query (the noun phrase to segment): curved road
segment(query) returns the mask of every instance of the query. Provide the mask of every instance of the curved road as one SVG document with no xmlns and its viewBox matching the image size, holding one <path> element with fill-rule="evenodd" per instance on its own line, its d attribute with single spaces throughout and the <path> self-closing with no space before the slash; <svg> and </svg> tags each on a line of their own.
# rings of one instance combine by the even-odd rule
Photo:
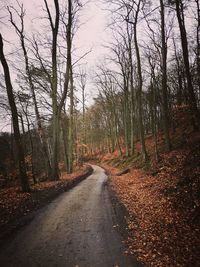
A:
<svg viewBox="0 0 200 267">
<path fill-rule="evenodd" d="M 113 228 L 112 215 L 113 217 L 113 211 L 106 187 L 104 186 L 107 179 L 103 169 L 97 166 L 92 166 L 94 170 L 92 175 L 68 192 L 64 193 L 39 211 L 32 222 L 19 231 L 11 242 L 0 249 L 0 266 L 5 267 L 38 267 L 36 266 L 49 267 L 113 267 L 117 266 L 122 267 L 136 267 L 141 266 L 128 257 L 123 255 L 121 238 L 117 231 Z"/>
</svg>

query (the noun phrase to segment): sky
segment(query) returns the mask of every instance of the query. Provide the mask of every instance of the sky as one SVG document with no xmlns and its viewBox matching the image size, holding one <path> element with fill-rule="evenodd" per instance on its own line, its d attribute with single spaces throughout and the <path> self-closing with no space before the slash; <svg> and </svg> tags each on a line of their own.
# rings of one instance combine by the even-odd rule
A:
<svg viewBox="0 0 200 267">
<path fill-rule="evenodd" d="M 110 38 L 109 33 L 105 30 L 107 25 L 108 19 L 108 11 L 104 10 L 102 5 L 101 0 L 90 0 L 83 8 L 80 12 L 80 23 L 81 25 L 75 37 L 75 44 L 77 48 L 79 48 L 81 54 L 92 49 L 92 52 L 87 56 L 87 60 L 89 64 L 93 64 L 100 53 L 101 55 L 103 51 L 102 47 L 102 43 Z M 24 0 L 24 7 L 26 10 L 26 16 L 25 27 L 27 31 L 33 32 L 38 30 L 42 23 L 41 17 L 42 11 L 41 11 L 44 6 L 42 7 L 43 0 L 31 0 L 33 1 Z M 0 29 L 4 36 L 6 40 L 12 42 L 16 42 L 17 38 L 12 27 L 8 21 L 8 18 L 4 19 L 7 25 L 0 23 Z M 0 17 L 4 16 L 7 12 L 0 10 Z M 12 4 L 15 3 L 15 0 L 9 0 L 4 2 Z M 48 0 L 49 3 L 53 3 L 53 0 Z"/>
<path fill-rule="evenodd" d="M 95 68 L 101 61 L 105 52 L 104 44 L 111 40 L 111 34 L 107 27 L 110 15 L 108 10 L 107 12 L 102 3 L 103 0 L 89 0 L 80 13 L 80 22 L 81 26 L 75 36 L 74 42 L 76 49 L 74 57 L 75 61 L 87 52 L 91 51 L 82 61 L 82 63 L 86 63 L 88 72 L 91 76 Z M 5 9 L 2 9 L 3 5 L 9 5 L 16 4 L 16 0 L 0 0 L 0 31 L 5 39 L 5 46 L 6 56 L 10 65 L 11 65 L 13 58 L 12 53 L 19 49 L 19 40 L 13 28 L 8 21 L 8 17 L 3 17 L 9 12 L 5 12 Z M 17 0 L 24 2 L 24 6 L 26 10 L 26 19 L 25 24 L 27 32 L 33 32 L 41 29 L 44 22 L 41 19 L 42 13 L 42 4 L 44 6 L 44 0 Z M 91 103 L 91 101 L 96 95 L 96 90 L 91 78 L 88 78 L 86 89 L 88 97 L 88 102 Z M 0 130 L 9 130 L 11 126 L 5 127 L 7 122 L 1 119 L 1 113 L 0 115 Z M 140 34 L 142 42 L 144 45 L 146 28 L 141 25 Z M 186 26 L 189 27 L 191 18 L 192 14 L 186 19 Z M 54 0 L 48 0 L 48 3 L 53 4 Z M 16 76 L 12 75 L 13 85 Z M 2 72 L 2 68 L 0 63 L 0 75 Z M 59 0 L 61 3 L 67 0 Z M 193 34 L 193 32 L 188 31 L 189 34 Z M 88 0 L 79 0 L 83 2 Z"/>
<path fill-rule="evenodd" d="M 102 8 L 102 4 L 100 0 L 90 0 L 83 8 L 80 13 L 80 27 L 75 36 L 74 43 L 76 47 L 75 57 L 74 60 L 78 59 L 80 57 L 87 52 L 89 52 L 86 57 L 85 56 L 81 63 L 86 63 L 87 67 L 89 73 L 91 73 L 95 66 L 103 55 L 104 51 L 102 46 L 105 41 L 108 41 L 110 37 L 109 33 L 106 31 L 108 12 Z M 4 45 L 6 54 L 8 60 L 12 58 L 12 54 L 16 49 L 19 40 L 13 28 L 10 24 L 8 20 L 7 11 L 0 6 L 0 17 L 4 23 L 0 23 L 0 31 L 5 39 Z M 39 0 L 27 1 L 29 0 L 23 0 L 24 6 L 26 10 L 26 14 L 25 27 L 26 31 L 32 32 L 37 31 L 39 27 L 41 27 L 42 22 L 41 18 L 43 1 Z M 95 92 L 93 86 L 92 80 L 89 77 L 86 90 L 88 90 L 88 94 L 91 98 L 95 96 Z M 0 132 L 3 130 L 10 130 L 10 121 L 5 120 L 0 117 Z M 6 0 L 8 1 L 2 1 L 7 5 L 16 5 L 16 0 Z M 11 76 L 14 84 L 15 75 Z M 53 4 L 53 0 L 49 0 L 48 2 Z M 0 65 L 0 73 L 2 73 L 2 68 Z"/>
</svg>

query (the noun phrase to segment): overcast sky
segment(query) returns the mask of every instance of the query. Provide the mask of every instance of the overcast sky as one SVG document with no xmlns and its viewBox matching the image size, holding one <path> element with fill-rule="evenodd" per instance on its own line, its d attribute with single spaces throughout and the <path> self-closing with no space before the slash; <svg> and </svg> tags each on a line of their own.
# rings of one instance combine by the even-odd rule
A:
<svg viewBox="0 0 200 267">
<path fill-rule="evenodd" d="M 75 44 L 78 49 L 78 53 L 82 54 L 83 53 L 90 50 L 92 47 L 92 52 L 87 56 L 87 60 L 89 64 L 93 64 L 97 58 L 99 54 L 101 54 L 103 50 L 102 47 L 103 42 L 109 39 L 109 35 L 107 31 L 105 31 L 106 25 L 108 21 L 108 11 L 106 11 L 102 8 L 102 4 L 100 0 L 90 0 L 83 8 L 80 12 L 80 21 L 81 25 L 75 37 Z M 41 26 L 42 21 L 41 16 L 45 14 L 42 11 L 43 0 L 35 0 L 29 1 L 24 1 L 24 7 L 26 10 L 26 24 L 25 22 L 26 31 L 33 32 L 38 30 L 38 27 L 42 27 Z M 7 22 L 7 26 L 1 23 L 0 24 L 0 29 L 3 34 L 5 39 L 11 42 L 16 44 L 17 37 L 7 18 L 3 21 Z M 7 5 L 15 3 L 15 0 L 7 0 L 9 1 L 4 1 Z M 0 9 L 0 17 L 5 16 L 5 11 L 2 9 Z M 48 0 L 48 2 L 53 4 L 53 0 Z"/>
</svg>

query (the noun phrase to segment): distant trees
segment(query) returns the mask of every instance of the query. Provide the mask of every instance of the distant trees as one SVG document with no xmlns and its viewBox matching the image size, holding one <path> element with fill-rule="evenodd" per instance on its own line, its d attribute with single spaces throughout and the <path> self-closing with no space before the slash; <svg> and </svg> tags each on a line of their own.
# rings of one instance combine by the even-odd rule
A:
<svg viewBox="0 0 200 267">
<path fill-rule="evenodd" d="M 27 159 L 31 157 L 33 178 L 39 165 L 45 165 L 40 172 L 52 179 L 59 180 L 59 162 L 64 161 L 65 170 L 71 174 L 75 160 L 81 163 L 86 154 L 94 154 L 100 152 L 116 152 L 120 156 L 137 157 L 139 152 L 144 162 L 148 160 L 151 155 L 152 151 L 147 151 L 145 136 L 151 134 L 154 141 L 154 156 L 158 161 L 160 152 L 158 148 L 159 132 L 164 133 L 165 150 L 169 150 L 174 147 L 170 139 L 171 129 L 176 130 L 173 122 L 174 110 L 178 105 L 188 105 L 191 113 L 191 122 L 195 130 L 199 130 L 200 76 L 200 22 L 199 0 L 184 1 L 180 0 L 170 1 L 159 0 L 155 1 L 145 0 L 110 0 L 104 2 L 110 11 L 109 30 L 113 37 L 105 46 L 105 58 L 94 70 L 93 89 L 97 94 L 92 105 L 89 98 L 90 108 L 86 104 L 86 78 L 90 79 L 87 71 L 78 71 L 76 65 L 78 61 L 74 62 L 74 36 L 76 32 L 80 12 L 85 1 L 64 1 L 54 0 L 51 4 L 44 0 L 42 14 L 45 30 L 41 27 L 34 35 L 25 28 L 25 7 L 16 0 L 16 4 L 7 8 L 10 22 L 17 34 L 21 49 L 17 49 L 18 59 L 20 63 L 15 66 L 17 88 L 14 93 L 18 112 L 18 118 L 21 129 L 21 142 L 24 147 L 25 155 Z M 195 15 L 192 19 L 187 15 L 191 12 Z M 40 158 L 40 163 L 36 162 L 36 158 Z M 189 34 L 188 30 L 195 34 Z"/>
<path fill-rule="evenodd" d="M 112 145 L 112 150 L 118 150 L 120 154 L 123 146 L 123 152 L 127 156 L 134 155 L 134 142 L 140 138 L 141 150 L 144 161 L 148 158 L 145 143 L 144 133 L 152 133 L 154 137 L 155 155 L 156 159 L 159 159 L 158 142 L 158 132 L 163 130 L 165 143 L 165 149 L 169 151 L 172 147 L 170 139 L 171 128 L 173 126 L 173 112 L 177 105 L 189 105 L 192 114 L 191 119 L 194 129 L 199 128 L 199 86 L 198 84 L 200 75 L 198 70 L 199 66 L 199 5 L 198 1 L 155 1 L 120 1 L 122 0 L 114 1 L 105 1 L 111 12 L 110 28 L 113 35 L 113 40 L 107 45 L 109 56 L 107 56 L 106 67 L 98 69 L 95 78 L 96 84 L 99 90 L 99 95 L 92 109 L 95 117 L 94 109 L 99 109 L 99 102 L 104 107 L 100 119 L 98 115 L 99 124 L 104 133 L 102 137 L 102 144 L 104 142 L 106 135 L 113 145 L 116 139 L 114 133 L 107 134 L 108 129 L 116 130 L 119 146 Z M 187 9 L 197 15 L 188 27 L 193 27 L 197 35 L 187 37 L 187 29 L 185 23 L 185 19 L 187 19 Z M 116 118 L 110 115 L 111 108 L 115 111 Z M 175 29 L 177 25 L 180 31 L 180 35 Z"/>
<path fill-rule="evenodd" d="M 120 155 L 122 155 L 121 147 L 119 139 L 123 132 L 118 132 L 120 131 L 119 122 L 119 116 L 118 112 L 119 100 L 122 105 L 121 109 L 123 118 L 122 120 L 124 127 L 124 139 L 126 151 L 126 155 L 129 153 L 128 140 L 128 131 L 127 126 L 128 120 L 128 116 L 126 108 L 124 101 L 117 96 L 116 85 L 116 81 L 112 74 L 107 68 L 99 67 L 99 71 L 96 75 L 96 84 L 99 90 L 98 104 L 102 106 L 104 115 L 106 120 L 105 121 L 105 127 L 104 129 L 105 133 L 112 143 L 110 147 L 112 152 L 116 149 L 118 149 Z M 124 86 L 123 89 L 124 91 Z"/>
</svg>

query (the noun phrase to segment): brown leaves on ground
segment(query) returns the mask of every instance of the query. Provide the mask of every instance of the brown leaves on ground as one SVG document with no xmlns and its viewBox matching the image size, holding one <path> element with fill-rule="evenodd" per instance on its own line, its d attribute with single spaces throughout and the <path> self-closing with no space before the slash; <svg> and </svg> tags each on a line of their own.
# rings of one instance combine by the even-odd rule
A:
<svg viewBox="0 0 200 267">
<path fill-rule="evenodd" d="M 132 169 L 131 172 L 122 176 L 113 176 L 111 182 L 112 187 L 129 212 L 127 219 L 129 237 L 127 241 L 126 240 L 128 249 L 125 253 L 135 254 L 146 266 L 161 267 L 169 267 L 167 266 L 180 267 L 199 266 L 200 258 L 200 143 L 196 140 L 192 145 L 161 155 L 160 163 L 152 162 L 152 168 L 146 173 L 140 169 Z M 111 173 L 115 173 L 119 170 L 113 167 L 105 166 Z"/>
</svg>

